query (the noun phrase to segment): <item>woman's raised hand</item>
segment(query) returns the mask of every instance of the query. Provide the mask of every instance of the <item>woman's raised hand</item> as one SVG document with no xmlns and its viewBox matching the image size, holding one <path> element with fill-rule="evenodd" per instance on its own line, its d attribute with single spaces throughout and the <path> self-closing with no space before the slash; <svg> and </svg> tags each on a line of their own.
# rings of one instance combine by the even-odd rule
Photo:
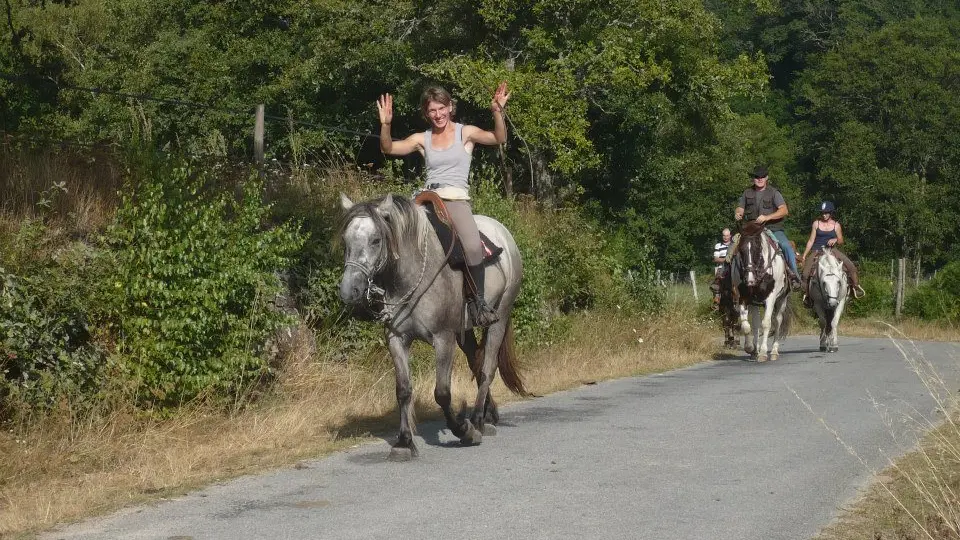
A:
<svg viewBox="0 0 960 540">
<path fill-rule="evenodd" d="M 392 106 L 393 100 L 391 94 L 387 93 L 382 95 L 381 95 L 377 102 L 379 118 L 381 124 L 392 124 L 393 112 Z"/>
<path fill-rule="evenodd" d="M 502 81 L 498 86 L 494 94 L 491 104 L 491 109 L 494 111 L 498 111 L 502 112 L 505 107 L 510 96 L 510 93 L 507 88 L 507 81 Z"/>
</svg>

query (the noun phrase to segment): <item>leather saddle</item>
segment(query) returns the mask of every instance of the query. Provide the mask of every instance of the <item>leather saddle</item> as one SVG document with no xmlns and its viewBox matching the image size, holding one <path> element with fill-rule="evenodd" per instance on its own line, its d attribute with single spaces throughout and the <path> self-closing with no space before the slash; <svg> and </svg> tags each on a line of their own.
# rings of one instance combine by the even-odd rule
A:
<svg viewBox="0 0 960 540">
<path fill-rule="evenodd" d="M 466 265 L 461 241 L 454 228 L 453 223 L 447 211 L 442 198 L 432 191 L 422 191 L 415 196 L 414 203 L 423 206 L 427 209 L 427 216 L 435 231 L 445 253 L 450 252 L 448 263 L 453 269 L 464 270 Z M 481 230 L 480 235 L 484 254 L 482 264 L 486 265 L 495 262 L 503 251 L 502 247 L 495 245 Z M 451 250 L 451 244 L 455 244 Z"/>
</svg>

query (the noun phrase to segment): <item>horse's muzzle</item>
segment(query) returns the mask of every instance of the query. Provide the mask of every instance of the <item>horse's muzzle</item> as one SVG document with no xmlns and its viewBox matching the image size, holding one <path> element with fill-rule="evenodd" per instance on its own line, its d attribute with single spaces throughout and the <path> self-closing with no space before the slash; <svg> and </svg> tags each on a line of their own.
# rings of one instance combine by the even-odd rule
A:
<svg viewBox="0 0 960 540">
<path fill-rule="evenodd" d="M 342 302 L 346 304 L 357 304 L 364 298 L 365 284 L 364 279 L 358 279 L 362 276 L 352 275 L 357 273 L 348 271 L 344 273 L 339 285 L 339 296 Z"/>
</svg>

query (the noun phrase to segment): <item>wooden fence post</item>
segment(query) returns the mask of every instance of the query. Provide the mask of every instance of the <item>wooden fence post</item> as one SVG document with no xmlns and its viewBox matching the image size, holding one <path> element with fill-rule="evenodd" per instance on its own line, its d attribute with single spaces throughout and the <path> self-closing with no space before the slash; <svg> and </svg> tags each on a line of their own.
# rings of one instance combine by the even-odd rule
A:
<svg viewBox="0 0 960 540">
<path fill-rule="evenodd" d="M 904 287 L 906 279 L 906 273 L 907 269 L 906 264 L 906 258 L 899 258 L 898 273 L 896 282 L 895 297 L 895 317 L 900 318 L 904 300 Z"/>
<path fill-rule="evenodd" d="M 257 168 L 262 170 L 264 162 L 264 142 L 265 104 L 258 104 L 256 107 L 255 117 L 254 138 L 254 158 Z"/>
<path fill-rule="evenodd" d="M 694 299 L 698 302 L 699 300 L 696 281 L 696 274 L 694 270 L 690 270 L 689 274 L 692 286 Z"/>
</svg>

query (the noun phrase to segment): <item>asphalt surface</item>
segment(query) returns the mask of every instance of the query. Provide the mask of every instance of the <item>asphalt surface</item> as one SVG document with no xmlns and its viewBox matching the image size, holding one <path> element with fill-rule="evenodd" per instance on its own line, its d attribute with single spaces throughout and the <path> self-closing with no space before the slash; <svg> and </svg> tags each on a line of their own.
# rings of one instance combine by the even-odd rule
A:
<svg viewBox="0 0 960 540">
<path fill-rule="evenodd" d="M 237 479 L 176 499 L 138 507 L 48 533 L 46 539 L 371 539 L 375 538 L 452 539 L 748 539 L 769 540 L 810 538 L 872 479 L 868 471 L 820 421 L 828 423 L 852 449 L 876 469 L 907 450 L 918 427 L 908 417 L 940 418 L 930 394 L 889 339 L 840 338 L 840 353 L 820 354 L 814 337 L 791 337 L 784 343 L 779 361 L 759 365 L 736 359 L 710 361 L 694 367 L 653 376 L 610 381 L 503 407 L 499 434 L 474 447 L 462 447 L 437 423 L 420 424 L 420 459 L 405 463 L 388 462 L 388 443 L 371 444 L 267 474 Z M 920 343 L 926 360 L 938 367 L 953 392 L 957 387 L 956 344 Z"/>
</svg>

